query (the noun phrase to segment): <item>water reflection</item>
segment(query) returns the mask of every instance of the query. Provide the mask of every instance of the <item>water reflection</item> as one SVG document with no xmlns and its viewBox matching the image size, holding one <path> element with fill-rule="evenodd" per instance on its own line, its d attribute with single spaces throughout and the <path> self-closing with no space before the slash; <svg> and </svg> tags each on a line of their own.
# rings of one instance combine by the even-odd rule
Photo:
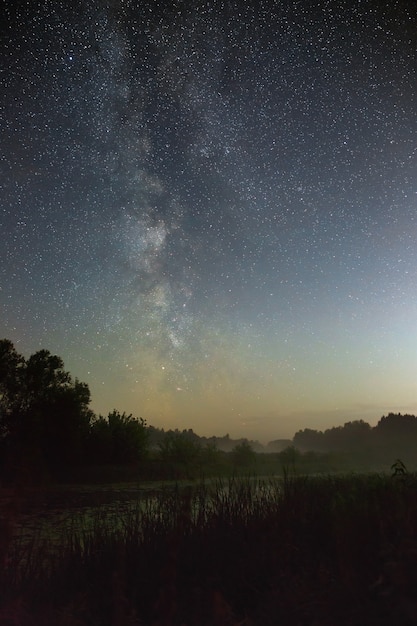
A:
<svg viewBox="0 0 417 626">
<path fill-rule="evenodd" d="M 161 484 L 109 486 L 102 487 L 68 486 L 57 489 L 35 490 L 24 493 L 16 491 L 0 494 L 0 512 L 2 524 L 7 531 L 3 536 L 8 536 L 8 545 L 2 548 L 6 552 L 5 565 L 24 567 L 30 562 L 46 563 L 60 556 L 62 550 L 75 544 L 82 549 L 94 535 L 126 537 L 130 534 L 158 530 L 205 524 L 212 514 L 224 512 L 245 518 L 255 509 L 260 509 L 278 497 L 281 489 L 279 479 L 260 480 L 254 478 L 242 480 L 238 479 L 208 481 L 198 484 L 188 483 L 167 483 Z"/>
</svg>

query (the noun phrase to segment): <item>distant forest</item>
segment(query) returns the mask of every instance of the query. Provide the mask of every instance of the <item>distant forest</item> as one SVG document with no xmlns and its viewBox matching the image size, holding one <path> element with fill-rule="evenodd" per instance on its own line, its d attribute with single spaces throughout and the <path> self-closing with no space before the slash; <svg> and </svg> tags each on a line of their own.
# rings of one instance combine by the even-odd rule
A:
<svg viewBox="0 0 417 626">
<path fill-rule="evenodd" d="M 260 453 L 280 453 L 291 448 L 300 453 L 314 452 L 319 453 L 332 453 L 350 456 L 360 462 L 372 461 L 376 464 L 382 464 L 388 459 L 401 457 L 402 461 L 412 466 L 417 466 L 417 416 L 409 414 L 390 413 L 381 417 L 375 427 L 362 420 L 348 421 L 342 426 L 336 426 L 323 431 L 307 428 L 296 432 L 292 439 L 278 439 L 270 442 L 265 446 L 258 442 L 245 439 L 237 440 L 230 439 L 229 435 L 222 437 L 199 437 L 192 430 L 182 431 L 183 436 L 204 443 L 213 443 L 221 450 L 230 451 L 243 441 L 247 441 L 254 451 Z M 152 442 L 158 443 L 166 434 L 164 430 L 149 427 Z"/>
<path fill-rule="evenodd" d="M 87 384 L 80 382 L 65 371 L 62 359 L 46 350 L 40 350 L 26 359 L 18 353 L 10 340 L 4 338 L 0 343 L 0 480 L 4 482 L 14 481 L 65 480 L 92 480 L 194 478 L 199 475 L 227 475 L 242 470 L 268 474 L 279 472 L 283 467 L 304 472 L 335 471 L 350 469 L 389 469 L 398 458 L 410 469 L 417 469 L 417 416 L 390 413 L 381 418 L 374 428 L 361 419 L 322 431 L 306 429 L 297 432 L 292 439 L 275 440 L 263 447 L 259 442 L 225 436 L 200 437 L 191 430 L 164 430 L 148 425 L 144 419 L 113 410 L 107 416 L 97 415 L 90 409 L 90 392 Z"/>
</svg>

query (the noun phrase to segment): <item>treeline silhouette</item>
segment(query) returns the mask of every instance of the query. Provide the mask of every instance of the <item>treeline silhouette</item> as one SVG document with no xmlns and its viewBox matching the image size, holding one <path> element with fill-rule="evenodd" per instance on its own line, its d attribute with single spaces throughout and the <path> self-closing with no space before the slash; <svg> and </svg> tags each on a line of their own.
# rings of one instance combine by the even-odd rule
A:
<svg viewBox="0 0 417 626">
<path fill-rule="evenodd" d="M 191 430 L 165 430 L 148 426 L 144 419 L 113 410 L 107 416 L 97 415 L 90 409 L 90 393 L 88 385 L 71 376 L 64 368 L 63 359 L 43 349 L 26 359 L 18 353 L 10 340 L 4 338 L 0 343 L 0 478 L 5 481 L 18 480 L 32 482 L 44 479 L 61 480 L 72 480 L 78 476 L 106 480 L 105 466 L 112 468 L 108 478 L 115 479 L 141 475 L 150 478 L 173 478 L 194 477 L 200 472 L 223 473 L 240 466 L 249 466 L 255 460 L 255 450 L 263 447 L 257 442 L 249 442 L 245 439 L 233 440 L 229 437 L 200 437 Z M 117 473 L 116 469 L 124 467 L 134 471 Z M 80 472 L 79 469 L 95 468 L 98 472 Z"/>
<path fill-rule="evenodd" d="M 349 457 L 362 465 L 378 466 L 385 463 L 390 459 L 401 458 L 403 462 L 414 468 L 417 464 L 417 417 L 410 414 L 391 413 L 381 417 L 376 426 L 372 427 L 367 422 L 360 420 L 346 422 L 343 426 L 333 427 L 323 431 L 310 429 L 305 429 L 297 432 L 293 438 L 293 446 L 301 452 L 314 451 L 320 453 L 335 453 Z"/>
<path fill-rule="evenodd" d="M 376 467 L 389 467 L 395 458 L 401 458 L 410 468 L 417 465 L 417 418 L 413 415 L 390 414 L 381 418 L 374 428 L 362 420 L 354 421 L 323 431 L 305 429 L 296 433 L 292 440 L 277 440 L 264 447 L 258 442 L 245 439 L 233 440 L 228 434 L 222 437 L 200 437 L 191 429 L 180 431 L 159 429 L 148 425 L 144 419 L 113 410 L 107 416 L 97 415 L 90 409 L 90 393 L 88 385 L 71 376 L 64 368 L 63 359 L 43 349 L 26 359 L 18 353 L 10 340 L 4 338 L 0 343 L 0 477 L 2 481 L 75 480 L 118 480 L 140 476 L 147 478 L 192 478 L 198 475 L 227 475 L 239 469 L 253 470 L 262 473 L 276 473 L 283 467 L 296 467 L 303 471 L 329 471 L 348 468 L 369 469 Z M 104 468 L 111 468 L 107 475 Z"/>
<path fill-rule="evenodd" d="M 114 410 L 106 417 L 96 416 L 90 408 L 90 392 L 87 384 L 73 378 L 65 369 L 61 358 L 43 349 L 26 359 L 18 353 L 10 340 L 4 338 L 0 343 L 0 470 L 3 478 L 35 480 L 42 477 L 61 478 L 69 476 L 75 467 L 97 463 L 113 464 L 135 462 L 147 452 L 147 434 L 145 421 Z"/>
<path fill-rule="evenodd" d="M 214 446 L 224 452 L 231 452 L 236 446 L 245 442 L 249 443 L 252 449 L 256 452 L 265 452 L 265 448 L 258 440 L 249 440 L 246 438 L 241 438 L 235 439 L 231 438 L 229 434 L 222 436 L 200 436 L 191 429 L 186 429 L 182 430 L 176 429 L 172 429 L 166 430 L 162 428 L 158 428 L 148 425 L 149 442 L 150 448 L 158 448 L 163 443 L 167 436 L 179 435 L 187 440 L 197 442 L 203 446 Z"/>
</svg>

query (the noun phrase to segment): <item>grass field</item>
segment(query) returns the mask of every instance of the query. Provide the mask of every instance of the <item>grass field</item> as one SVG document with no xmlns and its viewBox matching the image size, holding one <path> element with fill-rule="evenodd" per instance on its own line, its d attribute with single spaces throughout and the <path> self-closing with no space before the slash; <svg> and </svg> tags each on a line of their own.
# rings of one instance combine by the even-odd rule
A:
<svg viewBox="0 0 417 626">
<path fill-rule="evenodd" d="M 88 515 L 44 533 L 34 531 L 26 543 L 2 532 L 0 588 L 0 624 L 7 626 L 95 626 L 152 626 L 264 626 L 405 625 L 417 624 L 417 479 L 413 474 L 397 480 L 385 475 L 360 475 L 299 477 L 286 474 L 284 480 L 244 478 L 196 484 L 160 486 L 112 503 L 109 495 L 98 503 L 96 490 L 83 489 Z"/>
</svg>

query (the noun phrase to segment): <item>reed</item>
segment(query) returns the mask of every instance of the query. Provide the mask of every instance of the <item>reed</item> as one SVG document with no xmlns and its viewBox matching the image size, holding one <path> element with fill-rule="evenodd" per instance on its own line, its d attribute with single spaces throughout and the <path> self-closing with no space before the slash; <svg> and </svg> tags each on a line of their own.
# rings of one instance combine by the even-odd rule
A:
<svg viewBox="0 0 417 626">
<path fill-rule="evenodd" d="M 299 477 L 288 472 L 283 479 L 232 478 L 214 483 L 158 490 L 125 507 L 110 518 L 99 509 L 89 522 L 69 524 L 53 547 L 36 535 L 28 545 L 15 540 L 6 553 L 0 577 L 0 623 L 5 625 L 68 626 L 130 626 L 134 624 L 158 626 L 263 626 L 301 624 L 417 624 L 417 518 L 416 477 L 408 474 L 406 482 L 382 475 L 363 475 Z"/>
</svg>

